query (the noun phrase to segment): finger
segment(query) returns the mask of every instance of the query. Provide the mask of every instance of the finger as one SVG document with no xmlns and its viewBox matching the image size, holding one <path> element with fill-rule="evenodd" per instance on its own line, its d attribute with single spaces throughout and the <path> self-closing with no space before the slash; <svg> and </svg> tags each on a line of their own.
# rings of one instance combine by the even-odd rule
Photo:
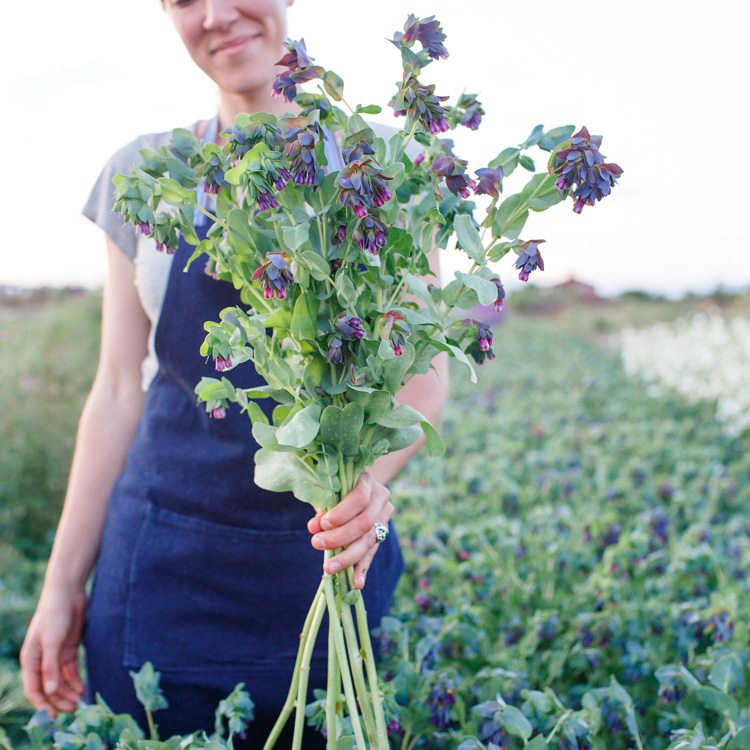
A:
<svg viewBox="0 0 750 750">
<path fill-rule="evenodd" d="M 322 529 L 320 525 L 320 520 L 324 512 L 324 509 L 318 509 L 315 516 L 308 521 L 307 526 L 308 530 L 313 534 L 320 532 Z"/>
<path fill-rule="evenodd" d="M 330 531 L 315 534 L 311 540 L 311 544 L 317 549 L 334 549 L 350 545 L 358 539 L 372 532 L 374 523 L 387 515 L 387 506 L 389 502 L 389 491 L 383 485 L 376 485 L 368 506 L 347 523 Z"/>
<path fill-rule="evenodd" d="M 70 689 L 64 685 L 59 663 L 60 645 L 56 640 L 51 640 L 42 645 L 42 688 L 47 698 L 47 702 L 51 704 L 54 709 L 65 712 L 69 712 L 75 709 L 76 700 L 68 695 Z"/>
<path fill-rule="evenodd" d="M 361 537 L 351 544 L 343 551 L 326 561 L 324 565 L 324 571 L 330 575 L 337 573 L 359 562 L 377 543 L 374 530 Z"/>
<path fill-rule="evenodd" d="M 359 477 L 354 487 L 337 505 L 322 516 L 320 523 L 322 530 L 328 530 L 338 527 L 346 523 L 368 506 L 374 482 L 372 475 L 365 470 Z"/>
<path fill-rule="evenodd" d="M 66 682 L 80 699 L 84 692 L 84 686 L 79 673 L 77 663 L 75 660 L 62 663 L 62 671 L 63 677 Z"/>
<path fill-rule="evenodd" d="M 360 589 L 364 588 L 367 572 L 371 568 L 372 562 L 381 544 L 376 544 L 370 548 L 362 559 L 355 565 L 354 572 L 354 584 L 356 588 Z"/>
<path fill-rule="evenodd" d="M 38 641 L 33 641 L 24 645 L 21 651 L 20 660 L 22 671 L 22 682 L 24 695 L 36 710 L 46 710 L 50 711 L 51 707 L 47 698 L 42 689 L 41 662 L 41 649 Z"/>
</svg>

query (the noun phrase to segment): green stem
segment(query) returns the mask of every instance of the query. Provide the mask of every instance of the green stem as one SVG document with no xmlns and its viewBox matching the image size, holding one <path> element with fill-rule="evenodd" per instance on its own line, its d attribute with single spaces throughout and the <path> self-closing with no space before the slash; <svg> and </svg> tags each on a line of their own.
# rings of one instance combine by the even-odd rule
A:
<svg viewBox="0 0 750 750">
<path fill-rule="evenodd" d="M 389 300 L 386 310 L 391 309 L 405 282 L 405 275 L 403 275 Z"/>
<path fill-rule="evenodd" d="M 324 579 L 325 594 L 328 606 L 329 622 L 329 629 L 333 631 L 333 636 L 342 678 L 347 706 L 352 724 L 357 750 L 368 750 L 363 734 L 357 707 L 355 694 L 346 654 L 346 647 L 343 639 L 341 622 L 339 616 L 337 603 L 333 587 L 333 579 L 325 574 Z"/>
<path fill-rule="evenodd" d="M 376 741 L 374 747 L 378 750 L 388 750 L 389 744 L 385 719 L 378 682 L 377 668 L 368 627 L 367 614 L 363 596 L 358 596 L 355 603 L 355 609 L 360 640 L 365 653 L 365 660 L 371 695 L 371 704 L 375 715 L 376 733 Z M 353 589 L 353 569 L 349 568 L 347 572 L 350 584 Z"/>
<path fill-rule="evenodd" d="M 297 671 L 297 677 L 298 681 L 295 718 L 292 750 L 301 750 L 303 733 L 305 724 L 305 712 L 307 691 L 310 669 L 310 663 L 317 635 L 325 609 L 325 600 L 321 597 L 318 599 L 308 634 L 304 639 L 304 646 L 301 663 Z"/>
<path fill-rule="evenodd" d="M 159 737 L 157 728 L 154 722 L 152 710 L 145 706 L 145 710 L 150 736 L 151 741 L 159 741 Z"/>
<path fill-rule="evenodd" d="M 220 225 L 226 230 L 228 230 L 228 225 L 212 213 L 201 206 L 196 204 L 194 207 L 214 222 Z"/>
<path fill-rule="evenodd" d="M 415 121 L 413 125 L 411 130 L 406 139 L 402 144 L 398 156 L 394 161 L 398 160 L 401 154 L 406 152 L 406 148 L 412 139 L 416 131 L 417 127 L 417 121 Z"/>
<path fill-rule="evenodd" d="M 319 601 L 325 597 L 322 577 L 319 586 L 308 611 L 300 638 L 300 642 L 294 667 L 291 684 L 284 704 L 275 724 L 264 745 L 262 750 L 271 750 L 274 746 L 289 717 L 295 704 L 299 675 L 299 669 L 301 665 L 306 641 L 309 636 L 312 623 Z"/>
<path fill-rule="evenodd" d="M 376 739 L 376 730 L 373 712 L 364 677 L 362 654 L 358 642 L 350 605 L 344 603 L 342 607 L 341 616 L 353 676 L 354 684 L 361 709 L 367 736 L 371 743 Z"/>
<path fill-rule="evenodd" d="M 329 627 L 328 640 L 328 669 L 327 680 L 326 713 L 327 750 L 337 750 L 337 721 L 339 690 L 341 679 L 338 664 L 332 628 Z M 326 556 L 330 551 L 326 550 Z"/>
</svg>

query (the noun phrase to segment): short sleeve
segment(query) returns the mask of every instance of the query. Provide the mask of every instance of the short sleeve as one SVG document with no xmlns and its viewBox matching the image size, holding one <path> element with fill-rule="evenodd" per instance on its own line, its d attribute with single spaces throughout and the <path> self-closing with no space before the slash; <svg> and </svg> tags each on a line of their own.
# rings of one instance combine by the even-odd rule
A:
<svg viewBox="0 0 750 750">
<path fill-rule="evenodd" d="M 139 149 L 144 145 L 139 137 L 125 145 L 113 154 L 100 173 L 82 210 L 83 215 L 90 219 L 110 237 L 130 260 L 135 260 L 137 245 L 137 236 L 135 227 L 125 222 L 122 216 L 113 211 L 114 191 L 113 177 L 118 174 L 128 174 L 139 161 Z"/>
</svg>

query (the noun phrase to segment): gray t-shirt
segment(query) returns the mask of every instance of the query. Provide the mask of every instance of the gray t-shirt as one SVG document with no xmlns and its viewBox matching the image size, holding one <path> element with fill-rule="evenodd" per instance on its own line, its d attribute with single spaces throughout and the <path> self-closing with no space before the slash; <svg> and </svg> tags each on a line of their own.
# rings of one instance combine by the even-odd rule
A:
<svg viewBox="0 0 750 750">
<path fill-rule="evenodd" d="M 172 131 L 139 136 L 115 152 L 107 162 L 95 183 L 82 211 L 83 215 L 98 225 L 134 264 L 134 282 L 142 306 L 151 324 L 147 356 L 142 365 L 142 385 L 145 392 L 159 368 L 154 345 L 154 337 L 166 290 L 171 264 L 174 256 L 156 251 L 154 239 L 137 233 L 133 225 L 125 223 L 122 217 L 113 211 L 114 195 L 113 177 L 118 174 L 128 174 L 140 161 L 140 150 L 144 148 L 157 149 L 169 143 Z M 326 147 L 329 164 L 338 170 L 342 163 L 339 149 L 327 138 Z M 378 136 L 384 138 L 387 144 L 390 137 L 397 132 L 398 128 L 378 123 L 368 123 Z M 412 160 L 421 148 L 413 140 L 406 149 Z M 206 134 L 213 130 L 215 119 L 207 121 Z M 200 121 L 189 127 L 195 133 Z"/>
</svg>

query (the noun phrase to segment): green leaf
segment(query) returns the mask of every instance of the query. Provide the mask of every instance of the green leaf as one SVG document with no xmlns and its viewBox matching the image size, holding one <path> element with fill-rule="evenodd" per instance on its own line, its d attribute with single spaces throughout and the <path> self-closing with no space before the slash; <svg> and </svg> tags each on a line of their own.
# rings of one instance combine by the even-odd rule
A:
<svg viewBox="0 0 750 750">
<path fill-rule="evenodd" d="M 739 709 L 737 702 L 732 696 L 724 694 L 715 688 L 707 686 L 703 686 L 695 690 L 694 694 L 703 706 L 708 709 L 728 718 L 732 719 L 736 717 Z"/>
<path fill-rule="evenodd" d="M 744 662 L 741 655 L 736 652 L 727 652 L 716 659 L 709 676 L 709 680 L 716 688 L 725 693 L 729 693 L 730 690 L 740 685 L 742 681 L 744 672 Z"/>
<path fill-rule="evenodd" d="M 546 741 L 544 735 L 540 734 L 535 737 L 529 741 L 524 750 L 546 750 L 548 746 Z"/>
<path fill-rule="evenodd" d="M 344 307 L 355 310 L 357 305 L 358 299 L 356 290 L 353 283 L 344 268 L 337 275 L 335 281 L 335 286 L 339 303 Z"/>
<path fill-rule="evenodd" d="M 750 726 L 746 726 L 739 731 L 728 743 L 723 750 L 750 750 Z"/>
<path fill-rule="evenodd" d="M 445 444 L 442 437 L 436 428 L 428 420 L 423 420 L 420 424 L 425 436 L 425 444 L 428 454 L 433 457 L 439 457 L 445 454 Z"/>
<path fill-rule="evenodd" d="M 535 172 L 535 164 L 532 158 L 526 155 L 521 155 L 519 158 L 519 163 L 522 167 L 528 171 Z"/>
<path fill-rule="evenodd" d="M 315 341 L 317 338 L 317 317 L 320 301 L 310 292 L 302 292 L 295 302 L 291 321 L 290 332 L 299 340 L 304 340 Z"/>
<path fill-rule="evenodd" d="M 472 217 L 467 214 L 462 213 L 455 216 L 453 223 L 453 227 L 462 249 L 474 260 L 479 263 L 484 263 L 484 250 L 478 230 L 474 224 Z"/>
<path fill-rule="evenodd" d="M 330 278 L 330 269 L 328 263 L 317 253 L 311 250 L 306 250 L 301 253 L 300 257 L 314 279 L 318 281 L 323 281 Z"/>
<path fill-rule="evenodd" d="M 286 330 L 290 329 L 292 322 L 292 312 L 287 308 L 282 308 L 280 307 L 269 314 L 263 321 L 264 326 L 270 328 L 281 328 Z"/>
<path fill-rule="evenodd" d="M 308 446 L 316 437 L 320 428 L 320 421 L 321 408 L 319 404 L 312 404 L 295 413 L 288 421 L 279 427 L 276 433 L 276 439 L 279 444 L 300 448 Z"/>
<path fill-rule="evenodd" d="M 330 507 L 335 501 L 334 493 L 322 485 L 314 471 L 296 453 L 283 453 L 262 448 L 255 453 L 255 466 L 254 481 L 257 486 L 270 491 L 283 492 L 291 491 L 297 499 L 310 503 L 314 508 L 321 508 Z"/>
<path fill-rule="evenodd" d="M 347 457 L 356 456 L 359 449 L 360 435 L 364 420 L 364 411 L 361 405 L 353 402 L 346 405 L 343 409 L 335 405 L 331 405 L 325 408 L 320 417 L 320 433 L 323 444 Z"/>
<path fill-rule="evenodd" d="M 540 124 L 535 126 L 530 135 L 524 142 L 521 146 L 521 148 L 526 149 L 532 147 L 538 143 L 543 134 L 544 130 L 543 126 L 544 125 Z"/>
<path fill-rule="evenodd" d="M 419 439 L 422 433 L 421 429 L 415 426 L 390 430 L 387 436 L 389 444 L 389 451 L 397 451 L 410 446 Z"/>
<path fill-rule="evenodd" d="M 498 236 L 505 235 L 506 226 L 510 223 L 515 221 L 516 218 L 522 210 L 526 200 L 526 196 L 522 193 L 518 193 L 506 198 L 499 206 L 493 221 L 493 235 Z"/>
<path fill-rule="evenodd" d="M 377 424 L 387 427 L 394 428 L 399 428 L 413 425 L 425 420 L 424 416 L 414 408 L 408 405 L 401 405 L 389 413 L 385 414 L 377 420 Z"/>
<path fill-rule="evenodd" d="M 476 384 L 477 380 L 476 373 L 473 366 L 464 353 L 459 347 L 436 340 L 432 342 L 435 347 L 448 352 L 460 362 L 464 364 L 469 369 L 470 373 L 471 382 Z"/>
<path fill-rule="evenodd" d="M 358 105 L 355 110 L 355 114 L 364 114 L 373 115 L 378 114 L 382 111 L 382 107 L 377 105 L 371 104 L 369 105 Z"/>
<path fill-rule="evenodd" d="M 386 361 L 383 364 L 384 385 L 391 394 L 396 395 L 402 386 L 404 377 L 414 360 L 415 356 L 415 348 L 411 343 L 407 342 L 403 348 L 403 354 Z"/>
<path fill-rule="evenodd" d="M 182 204 L 186 204 L 194 206 L 196 202 L 196 195 L 194 191 L 183 187 L 178 182 L 167 177 L 160 177 L 158 181 L 160 196 L 167 203 L 178 206 Z"/>
<path fill-rule="evenodd" d="M 329 96 L 336 101 L 341 101 L 343 97 L 343 93 L 344 83 L 340 76 L 330 70 L 326 70 L 323 77 L 323 81 L 324 87 Z"/>
<path fill-rule="evenodd" d="M 378 348 L 377 355 L 379 359 L 387 361 L 392 359 L 396 356 L 388 340 L 383 338 L 380 343 Z"/>
<path fill-rule="evenodd" d="M 255 401 L 248 401 L 245 407 L 252 424 L 254 425 L 257 423 L 269 425 L 269 421 L 266 415 Z"/>
<path fill-rule="evenodd" d="M 287 248 L 292 252 L 297 250 L 308 241 L 310 226 L 306 221 L 292 226 L 282 226 L 282 237 Z"/>
<path fill-rule="evenodd" d="M 351 401 L 361 404 L 364 410 L 365 417 L 367 424 L 372 424 L 390 411 L 393 403 L 393 397 L 388 391 L 380 390 L 373 390 L 369 392 L 359 392 L 351 389 L 349 396 Z"/>
<path fill-rule="evenodd" d="M 554 128 L 546 132 L 538 143 L 539 148 L 546 151 L 551 151 L 558 145 L 569 138 L 575 131 L 575 125 L 567 125 Z"/>
<path fill-rule="evenodd" d="M 505 149 L 489 163 L 489 167 L 494 168 L 501 166 L 503 167 L 504 176 L 507 178 L 514 170 L 517 165 L 520 153 L 520 148 L 511 147 L 506 149 Z"/>
<path fill-rule="evenodd" d="M 165 708 L 169 705 L 162 692 L 159 684 L 161 674 L 153 668 L 153 664 L 147 660 L 137 672 L 131 670 L 129 673 L 133 681 L 137 699 L 147 710 L 154 711 Z"/>
<path fill-rule="evenodd" d="M 529 211 L 526 209 L 515 217 L 513 221 L 504 228 L 503 235 L 509 239 L 518 239 L 528 218 Z"/>
<path fill-rule="evenodd" d="M 304 371 L 303 378 L 304 385 L 309 394 L 314 394 L 317 388 L 323 387 L 324 377 L 328 371 L 328 363 L 321 357 L 315 357 L 310 359 Z"/>
<path fill-rule="evenodd" d="M 480 305 L 487 306 L 493 304 L 497 298 L 497 286 L 492 282 L 476 274 L 468 274 L 458 271 L 454 274 L 466 287 L 475 291 Z"/>
<path fill-rule="evenodd" d="M 517 708 L 511 705 L 505 705 L 502 711 L 502 718 L 503 726 L 508 733 L 515 736 L 520 737 L 526 742 L 529 738 L 533 730 L 532 726 L 524 714 Z"/>
</svg>

